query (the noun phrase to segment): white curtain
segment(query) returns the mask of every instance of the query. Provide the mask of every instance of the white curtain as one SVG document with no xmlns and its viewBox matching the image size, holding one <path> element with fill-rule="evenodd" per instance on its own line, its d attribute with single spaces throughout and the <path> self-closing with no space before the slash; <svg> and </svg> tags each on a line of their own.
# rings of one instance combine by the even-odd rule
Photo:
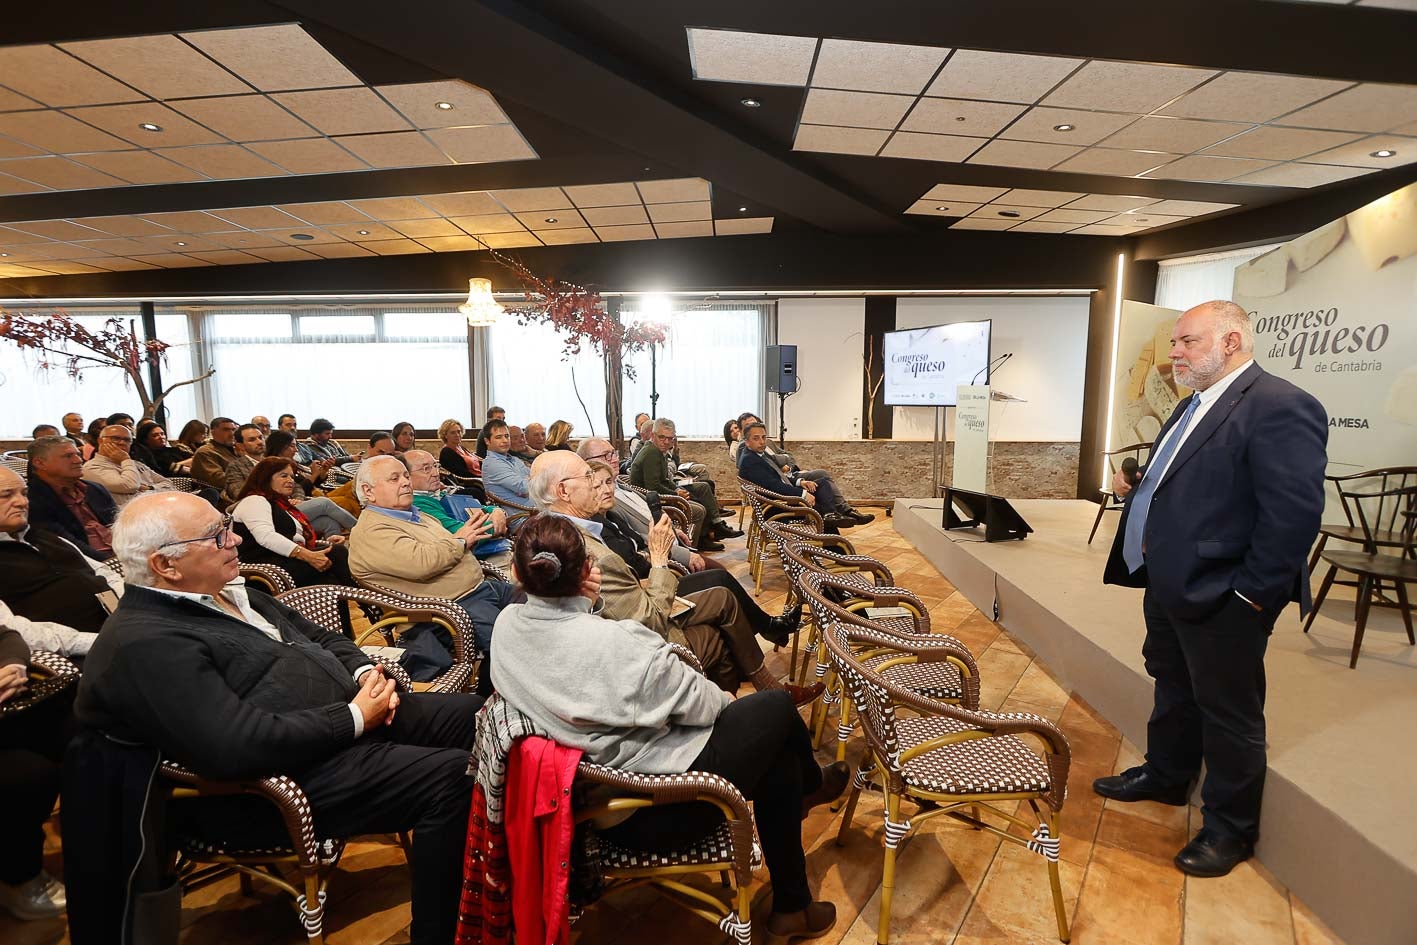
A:
<svg viewBox="0 0 1417 945">
<path fill-rule="evenodd" d="M 594 434 L 606 436 L 604 360 L 587 344 L 578 353 L 566 354 L 563 338 L 553 327 L 540 323 L 521 324 L 510 314 L 502 317 L 488 330 L 491 404 L 504 408 L 509 424 L 524 427 L 531 422 L 548 426 L 557 419 L 572 423 L 574 437 L 580 438 Z"/>
<path fill-rule="evenodd" d="M 1203 302 L 1214 300 L 1231 300 L 1234 271 L 1241 265 L 1275 248 L 1279 243 L 1264 246 L 1218 253 L 1204 254 L 1161 261 L 1156 291 L 1155 305 L 1183 311 Z"/>
</svg>

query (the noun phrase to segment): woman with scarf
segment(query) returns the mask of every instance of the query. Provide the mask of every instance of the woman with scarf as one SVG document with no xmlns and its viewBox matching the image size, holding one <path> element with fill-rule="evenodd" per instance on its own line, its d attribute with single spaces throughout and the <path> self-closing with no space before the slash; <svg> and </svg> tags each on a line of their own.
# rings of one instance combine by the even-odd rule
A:
<svg viewBox="0 0 1417 945">
<path fill-rule="evenodd" d="M 232 511 L 236 531 L 243 540 L 237 554 L 242 562 L 274 564 L 285 569 L 298 586 L 321 584 L 355 585 L 348 568 L 348 550 L 343 536 L 336 535 L 322 540 L 309 519 L 291 499 L 295 487 L 294 464 L 290 459 L 269 456 L 257 464 L 247 480 Z"/>
</svg>

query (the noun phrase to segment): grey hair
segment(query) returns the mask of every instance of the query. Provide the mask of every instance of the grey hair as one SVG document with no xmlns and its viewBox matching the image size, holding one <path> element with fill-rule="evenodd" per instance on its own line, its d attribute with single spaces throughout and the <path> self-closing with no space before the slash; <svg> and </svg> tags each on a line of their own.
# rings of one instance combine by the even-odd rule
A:
<svg viewBox="0 0 1417 945">
<path fill-rule="evenodd" d="M 113 527 L 111 543 L 114 553 L 122 567 L 125 583 L 147 587 L 153 586 L 157 581 L 149 565 L 149 555 L 165 546 L 171 545 L 171 551 L 166 553 L 170 559 L 182 558 L 191 549 L 191 544 L 171 544 L 179 539 L 177 523 L 159 508 L 148 509 L 172 493 L 154 492 L 133 499 L 121 510 Z"/>
<path fill-rule="evenodd" d="M 544 510 L 550 507 L 556 500 L 556 489 L 560 481 L 564 476 L 565 468 L 575 455 L 567 451 L 549 451 L 538 458 L 533 464 L 528 482 L 528 494 L 536 508 Z"/>
<path fill-rule="evenodd" d="M 33 462 L 46 459 L 54 453 L 66 447 L 73 446 L 73 441 L 67 437 L 59 435 L 41 437 L 33 441 L 27 449 L 28 461 Z"/>
<path fill-rule="evenodd" d="M 593 444 L 599 444 L 603 443 L 607 446 L 611 445 L 608 440 L 596 437 L 589 437 L 581 441 L 576 451 L 577 455 L 584 459 L 593 454 L 591 448 Z M 604 452 L 603 448 L 595 450 L 597 452 Z"/>
<path fill-rule="evenodd" d="M 1247 354 L 1253 352 L 1255 338 L 1253 326 L 1247 313 L 1242 307 L 1232 301 L 1215 300 L 1196 307 L 1204 309 L 1214 317 L 1217 340 L 1230 332 L 1237 332 L 1240 336 L 1240 351 Z"/>
<path fill-rule="evenodd" d="M 662 417 L 653 421 L 652 432 L 657 432 L 664 431 L 672 434 L 676 432 L 675 422 L 668 418 Z"/>
<path fill-rule="evenodd" d="M 354 482 L 354 491 L 361 508 L 368 506 L 368 500 L 364 493 L 365 485 L 372 487 L 374 482 L 374 475 L 373 468 L 376 463 L 387 461 L 396 463 L 407 468 L 405 464 L 396 457 L 380 455 L 366 460 L 359 465 Z"/>
</svg>

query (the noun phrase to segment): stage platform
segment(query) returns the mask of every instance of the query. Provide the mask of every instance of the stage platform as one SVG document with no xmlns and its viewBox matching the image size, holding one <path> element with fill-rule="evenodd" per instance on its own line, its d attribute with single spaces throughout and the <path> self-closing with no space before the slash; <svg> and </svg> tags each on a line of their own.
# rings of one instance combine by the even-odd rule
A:
<svg viewBox="0 0 1417 945">
<path fill-rule="evenodd" d="M 1417 755 L 1413 749 L 1412 725 L 1417 722 L 1417 647 L 1409 645 L 1397 611 L 1374 609 L 1356 670 L 1347 668 L 1353 633 L 1352 593 L 1326 603 L 1309 636 L 1303 635 L 1297 607 L 1290 605 L 1276 625 L 1266 659 L 1269 766 L 1258 855 L 1262 862 L 1350 945 L 1411 945 L 1417 941 Z M 1144 747 L 1152 684 L 1142 665 L 1141 590 L 1104 586 L 1100 577 L 1119 517 L 1109 512 L 1090 547 L 1086 540 L 1098 507 L 1082 500 L 1022 500 L 1012 503 L 1036 531 L 1024 541 L 984 543 L 981 530 L 944 531 L 941 500 L 903 499 L 895 502 L 894 526 L 985 615 L 993 613 L 1009 633 L 1032 648 L 1062 684 L 1092 704 L 1134 744 Z"/>
</svg>

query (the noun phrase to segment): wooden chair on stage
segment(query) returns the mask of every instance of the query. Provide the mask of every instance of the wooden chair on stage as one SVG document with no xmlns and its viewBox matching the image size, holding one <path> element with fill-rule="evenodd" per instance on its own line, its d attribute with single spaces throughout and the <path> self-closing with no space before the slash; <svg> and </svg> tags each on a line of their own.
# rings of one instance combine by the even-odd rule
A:
<svg viewBox="0 0 1417 945">
<path fill-rule="evenodd" d="M 1119 513 L 1124 507 L 1124 500 L 1111 490 L 1111 477 L 1120 470 L 1122 462 L 1129 456 L 1136 459 L 1139 466 L 1144 465 L 1153 444 L 1149 442 L 1142 442 L 1101 453 L 1107 463 L 1109 475 L 1108 486 L 1099 490 L 1101 501 L 1088 540 L 1090 545 L 1103 518 L 1104 514 L 1110 511 Z"/>
<path fill-rule="evenodd" d="M 1401 466 L 1374 469 L 1340 476 L 1325 476 L 1326 483 L 1331 484 L 1338 493 L 1346 521 L 1342 523 L 1325 523 L 1320 526 L 1319 539 L 1309 560 L 1309 574 L 1313 574 L 1329 540 L 1359 544 L 1364 544 L 1365 536 L 1356 516 L 1354 505 L 1344 498 L 1344 493 L 1357 494 L 1375 494 L 1417 485 L 1417 466 Z M 1400 522 L 1396 521 L 1401 510 L 1400 502 L 1379 502 L 1376 508 L 1372 509 L 1374 529 L 1372 538 L 1377 547 L 1396 548 L 1402 545 Z M 1357 586 L 1350 582 L 1339 582 L 1348 586 Z"/>
</svg>

